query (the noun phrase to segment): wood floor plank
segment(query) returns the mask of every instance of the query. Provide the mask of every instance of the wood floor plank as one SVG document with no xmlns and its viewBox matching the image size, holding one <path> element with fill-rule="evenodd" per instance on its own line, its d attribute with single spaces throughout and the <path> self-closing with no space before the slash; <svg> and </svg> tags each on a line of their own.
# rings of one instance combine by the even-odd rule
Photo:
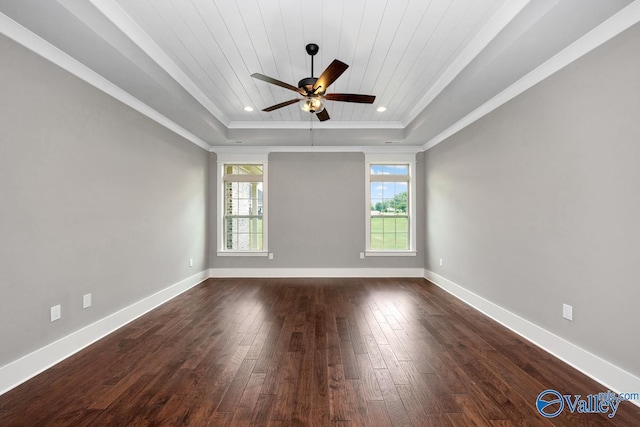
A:
<svg viewBox="0 0 640 427">
<path fill-rule="evenodd" d="M 267 340 L 270 331 L 274 322 L 264 321 L 252 341 L 248 352 L 246 358 L 251 359 L 258 359 L 263 348 Z"/>
<path fill-rule="evenodd" d="M 251 421 L 251 426 L 266 426 L 268 422 L 273 405 L 275 397 L 274 395 L 267 395 L 261 394 L 258 398 Z"/>
<path fill-rule="evenodd" d="M 375 339 L 377 344 L 389 344 L 385 335 L 376 317 L 370 307 L 364 306 L 362 309 L 363 315 L 373 336 Z M 382 317 L 383 321 L 385 319 Z"/>
<path fill-rule="evenodd" d="M 351 409 L 351 415 L 353 424 L 357 426 L 365 426 L 369 425 L 367 403 L 361 388 L 362 388 L 361 382 L 357 380 L 349 379 L 346 382 L 346 390 L 347 404 Z"/>
<path fill-rule="evenodd" d="M 304 340 L 304 346 L 305 350 L 301 357 L 299 372 L 294 394 L 294 398 L 293 411 L 291 417 L 293 425 L 311 425 L 313 421 L 313 409 L 315 405 L 316 396 L 314 392 L 315 390 L 314 375 L 314 358 L 315 352 L 311 351 L 314 347 L 315 337 L 313 333 L 315 325 L 310 320 L 305 325 Z"/>
<path fill-rule="evenodd" d="M 376 400 L 383 400 L 383 399 L 375 374 L 374 369 L 367 354 L 357 354 L 356 358 L 360 375 L 361 389 L 367 401 Z"/>
<path fill-rule="evenodd" d="M 250 377 L 244 390 L 237 408 L 231 423 L 232 426 L 245 426 L 250 424 L 251 422 L 252 415 L 256 407 L 258 399 L 260 395 L 260 390 L 264 381 L 265 374 L 253 373 Z"/>
<path fill-rule="evenodd" d="M 352 409 L 347 398 L 346 383 L 343 366 L 340 364 L 335 365 L 330 365 L 328 369 L 329 387 L 329 398 L 332 421 L 341 421 L 352 420 Z"/>
<path fill-rule="evenodd" d="M 443 409 L 438 403 L 439 397 L 434 395 L 434 393 L 429 386 L 423 374 L 421 374 L 412 361 L 402 361 L 400 363 L 407 376 L 409 382 L 413 387 L 414 393 L 420 402 L 423 409 L 427 414 L 433 414 L 442 413 Z"/>
<path fill-rule="evenodd" d="M 244 359 L 235 374 L 232 381 L 222 399 L 216 411 L 219 412 L 234 412 L 239 404 L 244 391 L 251 374 L 256 361 L 251 359 Z"/>
<path fill-rule="evenodd" d="M 275 390 L 275 402 L 271 417 L 272 420 L 290 420 L 293 412 L 295 397 L 296 386 L 300 369 L 301 357 L 300 352 L 288 352 L 283 355 L 284 361 L 278 375 Z"/>
<path fill-rule="evenodd" d="M 405 372 L 401 367 L 390 345 L 378 345 L 387 369 L 389 372 L 395 384 L 409 384 L 409 382 Z"/>
<path fill-rule="evenodd" d="M 385 369 L 377 369 L 375 372 L 386 407 L 393 426 L 410 426 L 411 423 L 406 410 L 399 395 L 390 373 Z"/>
<path fill-rule="evenodd" d="M 373 426 L 382 427 L 392 427 L 393 425 L 391 421 L 385 404 L 383 400 L 378 401 L 367 401 L 368 421 L 369 425 Z"/>
<path fill-rule="evenodd" d="M 404 407 L 411 422 L 411 425 L 415 426 L 424 424 L 424 420 L 427 418 L 428 414 L 412 385 L 396 385 L 396 388 L 401 399 Z"/>
<path fill-rule="evenodd" d="M 277 345 L 283 330 L 284 324 L 284 317 L 278 317 L 270 329 L 267 337 L 258 357 L 256 365 L 254 368 L 254 372 L 259 373 L 266 373 L 269 366 L 273 361 L 273 357 L 278 349 Z"/>
<path fill-rule="evenodd" d="M 551 422 L 538 414 L 534 400 L 545 388 L 584 395 L 601 392 L 607 389 L 423 279 L 388 278 L 252 279 L 211 279 L 166 303 L 0 397 L 0 426 L 138 426 L 163 425 L 212 426 L 457 426 L 461 425 L 516 426 L 561 425 L 640 426 L 640 408 L 623 401 L 612 420 L 601 414 L 573 414 L 566 410 Z"/>
<path fill-rule="evenodd" d="M 341 363 L 344 367 L 345 379 L 358 379 L 360 376 L 357 365 L 354 351 L 350 341 L 340 341 L 339 346 L 341 358 Z"/>
<path fill-rule="evenodd" d="M 469 395 L 463 394 L 455 394 L 454 398 L 458 406 L 462 409 L 462 413 L 465 419 L 466 424 L 478 426 L 485 426 L 490 424 L 490 419 L 494 419 L 492 416 L 484 412 Z"/>
<path fill-rule="evenodd" d="M 367 347 L 368 355 L 370 359 L 371 364 L 374 369 L 386 369 L 386 364 L 383 357 L 379 347 L 374 337 L 372 336 L 365 336 L 365 342 Z"/>
</svg>

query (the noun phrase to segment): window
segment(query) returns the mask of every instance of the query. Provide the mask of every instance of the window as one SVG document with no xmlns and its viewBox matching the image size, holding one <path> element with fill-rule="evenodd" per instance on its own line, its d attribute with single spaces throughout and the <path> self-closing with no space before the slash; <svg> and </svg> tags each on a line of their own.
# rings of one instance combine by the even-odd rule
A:
<svg viewBox="0 0 640 427">
<path fill-rule="evenodd" d="M 385 161 L 384 157 L 377 156 L 376 160 L 369 158 L 366 164 L 367 176 L 367 195 L 366 199 L 367 225 L 366 252 L 367 256 L 384 255 L 415 255 L 415 209 L 414 205 L 415 183 L 414 173 L 415 161 L 406 156 L 396 156 L 394 160 Z"/>
<path fill-rule="evenodd" d="M 218 233 L 219 231 L 218 255 L 267 255 L 266 222 L 266 162 L 261 163 L 232 161 L 221 158 L 218 163 L 220 182 L 218 202 Z"/>
</svg>

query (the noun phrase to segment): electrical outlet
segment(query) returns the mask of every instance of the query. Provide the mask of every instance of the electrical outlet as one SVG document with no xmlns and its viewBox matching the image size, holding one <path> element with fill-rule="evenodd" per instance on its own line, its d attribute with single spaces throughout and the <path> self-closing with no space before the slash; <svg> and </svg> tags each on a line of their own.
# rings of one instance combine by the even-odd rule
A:
<svg viewBox="0 0 640 427">
<path fill-rule="evenodd" d="M 85 309 L 91 306 L 92 304 L 92 295 L 90 292 L 89 294 L 83 295 L 83 309 Z"/>
<path fill-rule="evenodd" d="M 443 265 L 443 260 L 441 257 L 439 260 L 439 266 L 442 267 Z"/>
<path fill-rule="evenodd" d="M 562 314 L 563 318 L 564 318 L 571 321 L 573 320 L 572 306 L 567 304 L 563 304 L 563 309 Z"/>
<path fill-rule="evenodd" d="M 61 318 L 61 307 L 60 305 L 56 305 L 56 306 L 51 307 L 50 312 L 50 316 L 51 322 L 57 321 L 57 320 Z"/>
<path fill-rule="evenodd" d="M 190 259 L 189 262 L 189 267 L 193 267 L 193 259 Z"/>
<path fill-rule="evenodd" d="M 270 259 L 268 260 L 272 260 L 274 259 L 274 255 L 273 253 L 269 253 L 268 258 Z"/>
<path fill-rule="evenodd" d="M 360 259 L 364 259 L 365 257 L 365 256 L 364 252 L 361 252 L 360 255 Z"/>
</svg>

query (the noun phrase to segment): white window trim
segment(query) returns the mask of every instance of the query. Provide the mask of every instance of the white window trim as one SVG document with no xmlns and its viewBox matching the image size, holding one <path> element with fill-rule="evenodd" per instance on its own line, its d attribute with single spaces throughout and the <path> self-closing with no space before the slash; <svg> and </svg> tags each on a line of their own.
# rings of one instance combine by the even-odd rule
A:
<svg viewBox="0 0 640 427">
<path fill-rule="evenodd" d="M 365 223 L 366 227 L 365 246 L 365 256 L 417 256 L 416 245 L 416 153 L 365 153 Z M 370 195 L 371 182 L 370 175 L 370 170 L 371 164 L 409 164 L 409 250 L 372 250 L 370 247 L 371 243 L 370 228 L 371 215 L 370 204 L 371 200 Z"/>
<path fill-rule="evenodd" d="M 265 257 L 269 255 L 267 251 L 242 251 L 222 250 L 217 251 L 217 256 L 232 257 L 238 256 L 257 257 Z"/>
<path fill-rule="evenodd" d="M 244 154 L 238 153 L 228 154 L 217 154 L 217 204 L 216 208 L 217 246 L 217 256 L 236 256 L 257 257 L 268 256 L 268 215 L 269 211 L 268 206 L 268 153 L 251 153 Z M 224 231 L 223 227 L 224 211 L 224 193 L 223 189 L 224 175 L 224 164 L 258 164 L 263 165 L 263 213 L 262 217 L 263 225 L 263 249 L 260 251 L 235 251 L 225 249 L 224 242 Z"/>
</svg>

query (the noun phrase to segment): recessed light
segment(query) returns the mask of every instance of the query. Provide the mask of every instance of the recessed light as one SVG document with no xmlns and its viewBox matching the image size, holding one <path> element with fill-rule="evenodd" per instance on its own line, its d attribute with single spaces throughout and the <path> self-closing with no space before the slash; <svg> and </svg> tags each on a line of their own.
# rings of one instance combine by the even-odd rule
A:
<svg viewBox="0 0 640 427">
<path fill-rule="evenodd" d="M 244 109 L 245 111 L 250 112 L 254 111 L 254 109 L 250 106 L 245 106 Z"/>
<path fill-rule="evenodd" d="M 377 110 L 378 112 L 382 112 L 386 111 L 386 107 L 382 106 L 380 107 L 378 107 Z"/>
</svg>

